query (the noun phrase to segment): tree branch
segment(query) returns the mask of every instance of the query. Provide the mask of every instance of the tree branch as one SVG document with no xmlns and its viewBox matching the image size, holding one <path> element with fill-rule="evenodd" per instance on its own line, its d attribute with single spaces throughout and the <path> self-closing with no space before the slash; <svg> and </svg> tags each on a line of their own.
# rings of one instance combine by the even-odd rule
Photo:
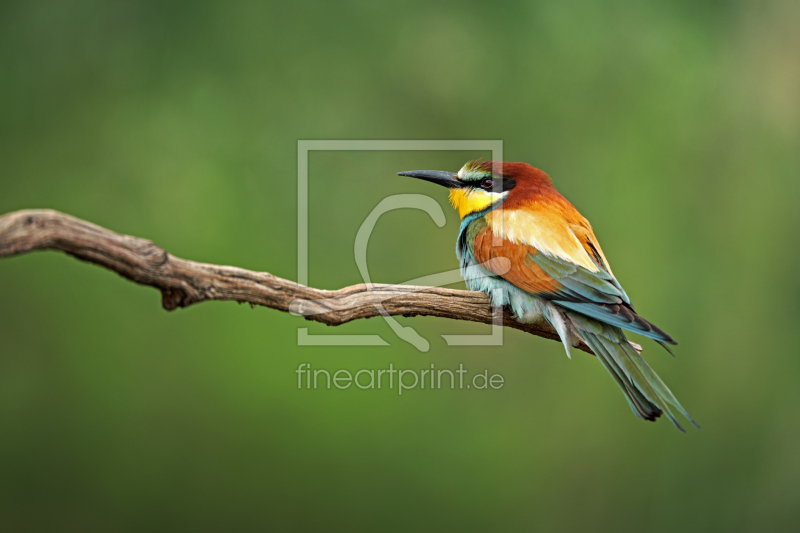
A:
<svg viewBox="0 0 800 533">
<path fill-rule="evenodd" d="M 163 308 L 170 310 L 212 300 L 229 300 L 263 306 L 299 315 L 329 325 L 340 325 L 356 319 L 380 316 L 380 305 L 389 315 L 430 316 L 492 324 L 492 311 L 488 296 L 478 292 L 432 287 L 378 284 L 366 285 L 360 284 L 333 291 L 312 288 L 262 272 L 256 272 L 234 267 L 200 263 L 175 257 L 148 240 L 119 234 L 87 222 L 53 210 L 23 210 L 0 216 L 0 258 L 18 255 L 37 250 L 56 250 L 104 267 L 138 284 L 154 287 L 161 292 Z M 504 310 L 503 325 L 549 339 L 559 340 L 557 333 L 549 324 L 522 324 L 516 321 L 509 310 Z M 591 354 L 589 347 L 582 344 L 576 347 Z"/>
</svg>

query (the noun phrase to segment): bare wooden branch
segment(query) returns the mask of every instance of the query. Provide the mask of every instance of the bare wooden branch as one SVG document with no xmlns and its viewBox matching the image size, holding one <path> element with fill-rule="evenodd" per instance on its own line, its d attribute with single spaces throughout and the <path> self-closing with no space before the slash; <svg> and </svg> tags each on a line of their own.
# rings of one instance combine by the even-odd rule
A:
<svg viewBox="0 0 800 533">
<path fill-rule="evenodd" d="M 0 258 L 18 255 L 37 250 L 56 250 L 104 267 L 138 284 L 154 287 L 161 292 L 163 308 L 170 310 L 212 300 L 229 300 L 263 306 L 299 315 L 329 325 L 340 325 L 356 319 L 380 316 L 379 306 L 389 315 L 430 316 L 492 324 L 492 311 L 488 297 L 482 293 L 434 287 L 378 284 L 367 286 L 362 284 L 331 291 L 309 287 L 262 272 L 256 272 L 234 267 L 200 263 L 175 257 L 148 240 L 119 234 L 93 224 L 53 210 L 23 210 L 0 216 Z M 548 339 L 559 340 L 557 333 L 547 324 L 520 324 L 507 309 L 502 320 L 504 325 Z M 582 344 L 578 348 L 591 354 L 589 347 Z"/>
</svg>

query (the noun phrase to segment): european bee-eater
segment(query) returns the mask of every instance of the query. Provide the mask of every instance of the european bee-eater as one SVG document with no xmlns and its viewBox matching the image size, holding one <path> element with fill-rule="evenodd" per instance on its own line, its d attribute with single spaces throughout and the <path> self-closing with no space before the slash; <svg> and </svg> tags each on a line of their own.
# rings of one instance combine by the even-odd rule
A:
<svg viewBox="0 0 800 533">
<path fill-rule="evenodd" d="M 588 345 L 622 390 L 635 416 L 654 422 L 663 412 L 683 432 L 670 409 L 670 405 L 697 426 L 671 392 L 641 356 L 639 347 L 628 341 L 622 329 L 632 331 L 657 341 L 669 351 L 665 344 L 677 344 L 670 336 L 637 314 L 628 296 L 613 274 L 589 223 L 566 198 L 559 194 L 546 173 L 525 163 L 511 162 L 474 161 L 468 163 L 456 173 L 429 170 L 402 172 L 398 174 L 432 182 L 450 188 L 450 201 L 460 215 L 461 223 L 456 249 L 463 277 L 469 289 L 490 294 L 495 305 L 510 306 L 517 320 L 527 323 L 546 321 L 557 331 L 569 356 L 571 346 L 577 345 L 580 338 Z"/>
</svg>

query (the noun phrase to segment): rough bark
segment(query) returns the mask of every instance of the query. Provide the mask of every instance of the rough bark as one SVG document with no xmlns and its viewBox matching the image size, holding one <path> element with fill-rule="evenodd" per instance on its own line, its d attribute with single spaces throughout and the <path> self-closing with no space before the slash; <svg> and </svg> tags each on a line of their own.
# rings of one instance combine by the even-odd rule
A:
<svg viewBox="0 0 800 533">
<path fill-rule="evenodd" d="M 96 225 L 53 210 L 23 210 L 0 216 L 0 259 L 38 250 L 62 251 L 79 259 L 102 266 L 138 284 L 154 287 L 161 292 L 163 308 L 171 310 L 210 300 L 229 300 L 263 306 L 303 316 L 307 319 L 334 326 L 357 319 L 381 316 L 380 307 L 389 315 L 430 316 L 492 324 L 492 309 L 487 296 L 478 292 L 432 287 L 379 284 L 349 286 L 338 290 L 323 290 L 305 286 L 264 272 L 255 272 L 235 267 L 200 263 L 175 257 L 149 240 L 119 234 Z M 547 324 L 522 324 L 515 321 L 510 311 L 505 310 L 502 325 L 545 338 L 559 341 L 558 334 Z M 587 345 L 583 344 L 576 348 L 591 353 Z"/>
</svg>

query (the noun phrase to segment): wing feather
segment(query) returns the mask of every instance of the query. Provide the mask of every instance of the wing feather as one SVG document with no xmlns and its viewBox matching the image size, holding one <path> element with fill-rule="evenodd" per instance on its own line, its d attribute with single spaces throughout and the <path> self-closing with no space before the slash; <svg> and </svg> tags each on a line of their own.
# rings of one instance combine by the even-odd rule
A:
<svg viewBox="0 0 800 533">
<path fill-rule="evenodd" d="M 636 314 L 627 295 L 610 271 L 598 245 L 592 245 L 600 259 L 597 271 L 593 271 L 564 259 L 544 254 L 531 245 L 513 242 L 495 235 L 488 224 L 478 224 L 467 237 L 474 257 L 490 271 L 529 293 L 552 301 L 557 305 L 596 319 L 602 322 L 638 333 L 658 341 L 670 344 L 677 344 L 669 335 Z"/>
</svg>

